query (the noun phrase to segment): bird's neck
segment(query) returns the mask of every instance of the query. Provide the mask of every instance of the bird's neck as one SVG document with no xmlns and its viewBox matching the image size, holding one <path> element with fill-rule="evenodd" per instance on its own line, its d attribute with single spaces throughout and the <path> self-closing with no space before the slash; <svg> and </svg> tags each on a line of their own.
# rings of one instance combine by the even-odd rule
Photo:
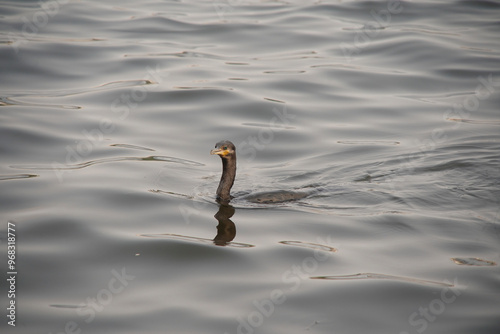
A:
<svg viewBox="0 0 500 334">
<path fill-rule="evenodd" d="M 217 191 L 217 197 L 223 201 L 228 201 L 231 199 L 230 192 L 232 186 L 234 182 L 236 171 L 236 157 L 228 158 L 222 158 L 223 170 L 220 182 Z"/>
</svg>

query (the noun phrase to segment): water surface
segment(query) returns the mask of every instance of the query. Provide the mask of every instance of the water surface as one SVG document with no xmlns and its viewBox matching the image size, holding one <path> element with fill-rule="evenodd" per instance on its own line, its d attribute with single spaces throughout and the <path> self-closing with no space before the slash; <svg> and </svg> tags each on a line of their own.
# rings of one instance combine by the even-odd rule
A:
<svg viewBox="0 0 500 334">
<path fill-rule="evenodd" d="M 77 331 L 92 333 L 493 333 L 499 329 L 500 203 L 500 82 L 499 3 L 495 1 L 430 1 L 408 2 L 364 1 L 54 1 L 3 1 L 0 24 L 0 201 L 2 246 L 6 250 L 8 221 L 16 225 L 17 246 L 16 329 L 2 320 L 2 332 L 55 333 Z M 208 154 L 216 142 L 227 138 L 237 145 L 238 170 L 231 207 L 219 207 L 214 198 L 221 171 L 220 158 Z M 279 204 L 253 204 L 242 198 L 249 193 L 281 190 L 310 192 L 307 198 Z M 0 286 L 3 297 L 9 290 L 4 280 Z M 7 274 L 5 255 L 0 267 Z"/>
</svg>

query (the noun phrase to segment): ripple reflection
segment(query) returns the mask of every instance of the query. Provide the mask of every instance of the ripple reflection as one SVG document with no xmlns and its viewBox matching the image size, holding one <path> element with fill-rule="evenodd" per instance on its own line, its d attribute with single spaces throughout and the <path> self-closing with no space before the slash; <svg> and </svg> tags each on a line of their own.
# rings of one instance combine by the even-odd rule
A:
<svg viewBox="0 0 500 334">
<path fill-rule="evenodd" d="M 375 273 L 360 273 L 356 274 L 346 275 L 324 276 L 320 276 L 310 277 L 311 279 L 332 280 L 387 280 L 391 280 L 404 282 L 413 283 L 421 285 L 435 285 L 449 287 L 454 287 L 454 284 L 443 282 L 427 280 L 420 279 L 408 277 L 391 275 Z"/>
</svg>

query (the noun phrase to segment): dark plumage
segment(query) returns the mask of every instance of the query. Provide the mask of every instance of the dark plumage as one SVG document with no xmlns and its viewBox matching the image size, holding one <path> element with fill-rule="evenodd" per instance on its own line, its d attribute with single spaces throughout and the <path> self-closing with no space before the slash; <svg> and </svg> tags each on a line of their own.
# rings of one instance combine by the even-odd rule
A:
<svg viewBox="0 0 500 334">
<path fill-rule="evenodd" d="M 228 203 L 231 199 L 230 190 L 233 185 L 236 173 L 236 149 L 234 144 L 227 140 L 218 142 L 215 146 L 215 149 L 211 150 L 210 154 L 215 155 L 219 155 L 221 158 L 223 166 L 223 171 L 220 182 L 218 188 L 216 192 L 217 200 L 223 203 Z"/>
</svg>

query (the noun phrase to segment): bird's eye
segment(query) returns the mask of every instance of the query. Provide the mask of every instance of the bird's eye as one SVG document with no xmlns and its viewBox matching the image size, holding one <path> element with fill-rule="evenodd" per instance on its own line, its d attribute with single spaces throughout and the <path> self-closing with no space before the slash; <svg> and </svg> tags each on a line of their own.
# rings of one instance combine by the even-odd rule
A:
<svg viewBox="0 0 500 334">
<path fill-rule="evenodd" d="M 225 146 L 224 145 L 223 150 L 227 150 L 227 146 Z"/>
</svg>

